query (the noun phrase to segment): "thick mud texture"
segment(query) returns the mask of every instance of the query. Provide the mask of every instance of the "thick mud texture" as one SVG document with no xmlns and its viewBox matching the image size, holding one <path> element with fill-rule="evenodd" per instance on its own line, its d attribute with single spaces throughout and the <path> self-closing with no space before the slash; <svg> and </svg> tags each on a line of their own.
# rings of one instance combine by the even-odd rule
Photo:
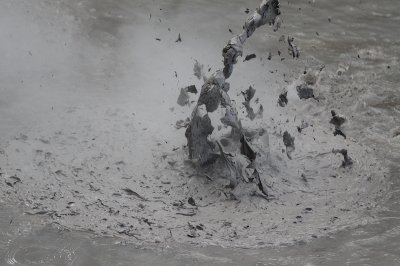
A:
<svg viewBox="0 0 400 266">
<path fill-rule="evenodd" d="M 1 194 L 9 200 L 23 205 L 27 215 L 41 216 L 45 223 L 52 223 L 76 230 L 88 230 L 103 235 L 117 235 L 132 241 L 159 242 L 173 241 L 228 246 L 251 247 L 292 243 L 318 237 L 351 225 L 367 222 L 369 218 L 360 218 L 365 210 L 373 208 L 382 190 L 382 184 L 385 171 L 373 157 L 370 149 L 359 145 L 351 139 L 334 138 L 324 126 L 319 126 L 317 121 L 309 120 L 310 126 L 297 133 L 293 113 L 267 123 L 259 123 L 261 127 L 247 128 L 245 146 L 241 149 L 246 156 L 240 154 L 229 154 L 229 140 L 225 145 L 224 160 L 218 159 L 215 165 L 248 163 L 253 151 L 260 162 L 248 173 L 240 173 L 256 180 L 256 182 L 240 182 L 233 191 L 225 175 L 232 176 L 231 172 L 206 171 L 203 166 L 197 168 L 189 161 L 186 146 L 177 146 L 172 149 L 162 141 L 153 146 L 141 142 L 140 135 L 146 132 L 134 126 L 137 122 L 125 111 L 79 108 L 56 115 L 60 122 L 23 132 L 2 148 L 0 155 L 2 187 Z M 296 139 L 296 149 L 291 153 L 292 161 L 284 154 L 283 131 L 289 131 Z M 331 152 L 338 147 L 346 147 L 354 162 L 351 166 L 341 167 L 343 157 Z M 138 167 L 138 152 L 143 154 L 152 153 L 153 161 Z M 66 127 L 61 121 L 71 121 Z M 90 113 L 91 120 L 84 119 Z"/>
</svg>

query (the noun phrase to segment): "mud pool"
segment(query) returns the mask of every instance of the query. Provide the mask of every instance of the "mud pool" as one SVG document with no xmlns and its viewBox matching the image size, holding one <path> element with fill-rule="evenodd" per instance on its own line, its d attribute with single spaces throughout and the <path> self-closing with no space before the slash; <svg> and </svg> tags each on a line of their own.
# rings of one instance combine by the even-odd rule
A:
<svg viewBox="0 0 400 266">
<path fill-rule="evenodd" d="M 199 94 L 188 93 L 181 105 L 176 103 L 182 89 L 195 84 L 199 92 L 204 79 L 223 67 L 221 51 L 229 39 L 240 32 L 244 22 L 260 3 L 256 1 L 231 1 L 227 3 L 211 1 L 115 1 L 103 0 L 13 1 L 5 0 L 0 3 L 0 31 L 3 37 L 0 46 L 2 52 L 0 101 L 0 265 L 366 265 L 398 265 L 400 261 L 399 165 L 400 161 L 400 80 L 399 3 L 395 1 L 281 1 L 281 16 L 275 26 L 259 28 L 247 42 L 230 79 L 229 95 L 236 103 L 241 121 L 251 136 L 259 136 L 251 143 L 265 159 L 260 175 L 272 198 L 267 200 L 256 193 L 257 186 L 238 185 L 233 198 L 225 180 L 198 169 L 187 158 L 185 128 Z M 262 106 L 262 115 L 251 116 L 241 94 L 250 86 L 256 90 L 251 105 L 256 111 Z M 346 148 L 353 164 L 342 168 L 344 158 L 339 152 Z M 214 131 L 210 138 L 221 138 L 227 131 L 223 127 Z M 227 153 L 235 151 L 227 140 L 220 142 Z M 213 122 L 225 114 L 217 110 Z M 295 38 L 288 46 L 288 36 Z"/>
</svg>

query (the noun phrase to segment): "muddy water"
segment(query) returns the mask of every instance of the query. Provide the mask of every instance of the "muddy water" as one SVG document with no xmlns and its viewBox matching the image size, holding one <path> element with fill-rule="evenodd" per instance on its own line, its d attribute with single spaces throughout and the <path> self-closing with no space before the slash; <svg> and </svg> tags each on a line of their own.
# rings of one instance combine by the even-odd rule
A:
<svg viewBox="0 0 400 266">
<path fill-rule="evenodd" d="M 184 141 L 183 133 L 164 129 L 188 115 L 187 109 L 168 110 L 175 105 L 180 87 L 190 84 L 202 85 L 192 73 L 194 58 L 214 70 L 221 66 L 221 49 L 232 35 L 227 29 L 239 29 L 247 16 L 243 10 L 257 6 L 259 1 L 231 1 L 227 4 L 210 1 L 191 1 L 187 3 L 179 1 L 71 1 L 4 1 L 0 3 L 2 44 L 0 116 L 1 151 L 20 139 L 34 146 L 30 140 L 46 142 L 51 134 L 68 124 L 85 129 L 76 133 L 91 139 L 95 135 L 105 141 L 104 145 L 112 146 L 112 138 L 107 133 L 112 127 L 117 137 L 132 140 L 130 144 L 140 151 L 141 156 L 130 163 L 142 173 L 154 166 L 147 161 L 152 160 L 151 144 L 168 140 L 172 148 Z M 237 249 L 217 247 L 199 247 L 175 243 L 161 244 L 131 244 L 118 238 L 100 237 L 87 232 L 71 231 L 56 224 L 48 225 L 41 215 L 29 215 L 20 203 L 7 201 L 7 195 L 2 195 L 0 213 L 0 265 L 344 265 L 398 265 L 400 261 L 400 205 L 399 162 L 400 90 L 399 63 L 400 49 L 398 24 L 400 20 L 398 1 L 339 1 L 289 1 L 282 4 L 282 28 L 276 32 L 266 29 L 256 33 L 245 48 L 245 54 L 256 53 L 258 58 L 246 64 L 239 64 L 230 82 L 239 88 L 245 88 L 255 80 L 259 80 L 256 69 L 262 64 L 267 88 L 277 98 L 279 90 L 291 84 L 306 68 L 325 66 L 325 75 L 321 76 L 320 85 L 327 89 L 327 110 L 335 109 L 350 118 L 346 133 L 373 150 L 383 167 L 388 167 L 392 170 L 385 178 L 390 187 L 372 222 L 307 242 L 303 242 L 287 247 L 274 247 L 262 249 Z M 279 41 L 281 34 L 294 36 L 301 51 L 301 60 L 292 61 L 287 53 L 287 46 Z M 32 163 L 28 155 L 9 157 L 1 168 L 14 167 L 26 171 Z M 278 106 L 265 105 L 266 120 Z M 135 117 L 134 125 L 120 128 L 120 123 L 128 122 L 130 116 Z M 122 147 L 117 147 L 115 153 L 123 159 Z M 183 43 L 174 43 L 180 32 Z M 103 122 L 98 117 L 104 114 L 109 122 Z M 272 61 L 266 61 L 269 51 L 273 54 Z M 65 142 L 69 145 L 74 140 L 73 136 Z M 89 123 L 95 128 L 84 128 Z M 14 147 L 23 150 L 24 145 Z M 99 128 L 106 133 L 99 134 Z"/>
</svg>

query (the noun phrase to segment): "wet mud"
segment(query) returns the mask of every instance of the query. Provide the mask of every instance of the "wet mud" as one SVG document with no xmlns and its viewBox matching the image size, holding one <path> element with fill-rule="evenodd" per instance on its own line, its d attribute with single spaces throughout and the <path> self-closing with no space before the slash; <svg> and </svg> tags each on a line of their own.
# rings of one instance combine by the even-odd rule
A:
<svg viewBox="0 0 400 266">
<path fill-rule="evenodd" d="M 177 243 L 249 248 L 301 243 L 374 221 L 373 215 L 365 215 L 378 207 L 389 184 L 385 180 L 388 169 L 373 147 L 359 140 L 354 130 L 349 132 L 345 126 L 352 126 L 352 118 L 343 101 L 353 102 L 352 91 L 335 92 L 335 87 L 326 85 L 352 82 L 346 73 L 352 69 L 347 66 L 340 67 L 340 78 L 336 69 L 321 67 L 318 61 L 303 74 L 304 65 L 293 76 L 276 74 L 281 59 L 267 51 L 260 62 L 271 68 L 261 71 L 233 72 L 233 66 L 243 51 L 241 40 L 234 37 L 223 50 L 224 69 L 207 77 L 202 64 L 189 57 L 181 70 L 170 69 L 169 75 L 175 80 L 166 86 L 154 77 L 147 80 L 158 93 L 153 92 L 147 87 L 131 94 L 128 102 L 119 103 L 117 107 L 104 104 L 56 105 L 44 121 L 22 129 L 0 144 L 1 201 L 21 206 L 25 215 L 35 217 L 42 224 L 50 224 L 55 227 L 90 232 L 103 236 L 117 236 L 129 242 L 142 243 Z M 150 71 L 160 70 L 157 62 L 164 60 L 165 49 L 156 50 L 157 45 L 183 45 L 190 41 L 190 35 L 176 32 L 150 38 L 158 57 L 154 61 L 137 53 L 134 58 L 149 60 L 151 67 L 141 66 Z M 122 17 L 114 27 L 104 29 L 109 35 L 98 34 L 102 25 L 93 24 L 89 35 L 90 43 L 107 38 L 109 45 L 124 50 L 129 48 L 116 45 L 118 37 L 123 36 Z M 257 13 L 245 23 L 244 36 L 249 37 L 260 23 Z M 295 56 L 299 49 L 290 39 L 292 57 L 294 64 L 303 64 L 301 57 Z M 250 85 L 266 73 L 271 74 L 267 82 Z M 160 24 L 154 12 L 151 18 L 147 13 L 143 21 Z M 243 70 L 260 60 L 238 63 L 238 69 Z M 365 110 L 361 103 L 356 107 L 372 116 L 378 116 L 378 110 Z M 183 73 L 194 78 L 180 83 L 175 82 Z M 398 139 L 397 130 L 389 131 L 394 144 Z M 378 97 L 370 100 L 377 106 L 386 100 Z M 346 134 L 347 138 L 335 137 L 332 132 Z M 346 123 L 342 122 L 340 112 L 346 113 Z M 122 59 L 113 53 L 108 53 L 109 58 Z M 107 66 L 112 70 L 114 60 L 109 60 Z M 134 63 L 125 62 L 115 67 L 121 67 Z M 256 104 L 263 116 L 253 110 Z M 272 83 L 274 74 L 280 82 Z M 198 97 L 196 86 L 201 89 Z M 118 82 L 108 84 L 118 86 Z"/>
</svg>

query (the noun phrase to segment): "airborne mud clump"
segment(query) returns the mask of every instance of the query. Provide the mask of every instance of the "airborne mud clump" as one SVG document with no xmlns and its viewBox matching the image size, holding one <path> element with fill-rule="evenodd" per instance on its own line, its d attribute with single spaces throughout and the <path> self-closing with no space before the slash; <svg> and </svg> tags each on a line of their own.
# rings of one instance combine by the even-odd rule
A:
<svg viewBox="0 0 400 266">
<path fill-rule="evenodd" d="M 314 89 L 310 87 L 309 88 L 306 84 L 302 84 L 302 85 L 297 86 L 296 90 L 297 90 L 298 95 L 300 99 L 306 99 L 315 98 L 314 93 Z"/>
</svg>

